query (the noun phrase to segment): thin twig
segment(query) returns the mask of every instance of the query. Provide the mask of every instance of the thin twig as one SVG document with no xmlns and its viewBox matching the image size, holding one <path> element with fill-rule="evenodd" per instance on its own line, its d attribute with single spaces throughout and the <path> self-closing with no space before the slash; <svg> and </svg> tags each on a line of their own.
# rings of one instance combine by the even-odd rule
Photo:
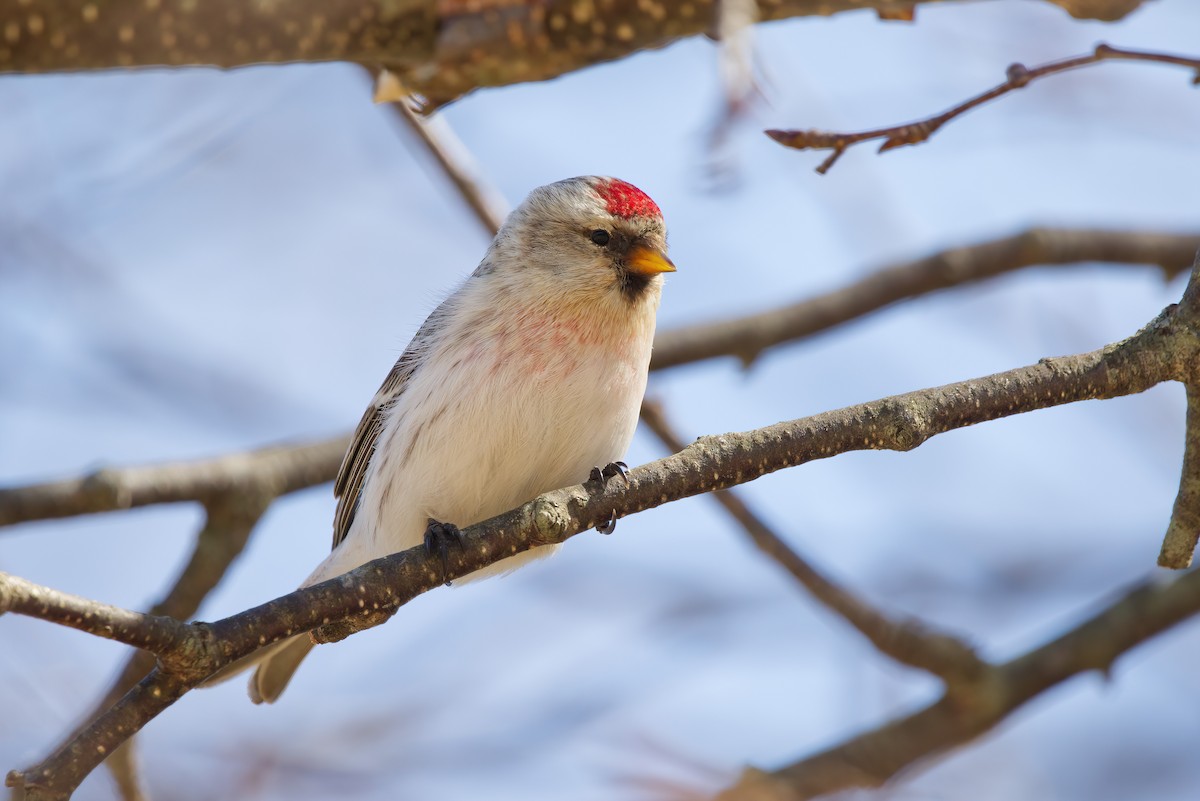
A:
<svg viewBox="0 0 1200 801">
<path fill-rule="evenodd" d="M 470 153 L 458 138 L 447 122 L 439 115 L 424 117 L 417 115 L 405 102 L 386 103 L 416 136 L 452 183 L 489 236 L 495 236 L 507 215 L 507 205 L 502 196 L 483 180 Z"/>
<path fill-rule="evenodd" d="M 1190 383 L 1187 387 L 1187 407 L 1184 455 L 1180 484 L 1158 561 L 1159 566 L 1175 569 L 1190 567 L 1200 536 L 1200 384 Z"/>
<path fill-rule="evenodd" d="M 339 466 L 349 441 L 348 435 L 300 445 L 280 445 L 197 461 L 103 469 L 79 478 L 33 485 L 0 489 L 0 526 L 24 522 L 119 510 L 155 504 L 216 499 L 252 486 L 274 495 L 284 495 L 330 481 Z"/>
<path fill-rule="evenodd" d="M 0 572 L 0 612 L 12 611 L 64 624 L 156 651 L 160 667 L 63 749 L 29 771 L 9 773 L 8 784 L 25 788 L 29 801 L 66 798 L 99 761 L 179 697 L 225 665 L 271 643 L 356 615 L 376 616 L 450 580 L 471 574 L 501 559 L 541 545 L 556 544 L 603 523 L 679 499 L 734 486 L 778 470 L 856 450 L 910 450 L 935 435 L 982 422 L 1083 400 L 1130 395 L 1168 380 L 1186 381 L 1200 357 L 1200 304 L 1191 285 L 1182 302 L 1167 309 L 1135 336 L 1099 351 L 1052 359 L 995 375 L 892 397 L 739 434 L 703 437 L 675 455 L 629 471 L 626 482 L 590 483 L 548 492 L 518 508 L 462 530 L 462 547 L 437 556 L 420 546 L 370 562 L 339 577 L 300 590 L 212 624 L 186 624 L 78 599 Z"/>
<path fill-rule="evenodd" d="M 717 801 L 803 801 L 854 788 L 879 787 L 904 770 L 966 743 L 986 732 L 1042 692 L 1081 673 L 1096 670 L 1107 675 L 1116 659 L 1141 643 L 1200 612 L 1200 571 L 1192 571 L 1170 582 L 1142 584 L 1089 619 L 1054 640 L 1008 662 L 987 667 L 972 685 L 950 689 L 932 705 L 859 735 L 829 749 L 769 773 L 748 768 L 736 784 L 717 796 Z"/>
<path fill-rule="evenodd" d="M 735 356 L 748 366 L 766 349 L 831 329 L 901 301 L 945 289 L 966 285 L 1027 267 L 1077 264 L 1093 262 L 1160 266 L 1168 280 L 1188 269 L 1200 245 L 1200 235 L 1111 230 L 1034 228 L 1015 235 L 939 252 L 915 261 L 885 267 L 839 289 L 775 309 L 738 318 L 676 328 L 657 334 L 650 369 L 664 369 L 721 356 Z"/>
<path fill-rule="evenodd" d="M 158 654 L 169 653 L 190 642 L 194 635 L 187 624 L 173 618 L 149 615 L 102 603 L 38 585 L 16 576 L 0 572 L 0 613 L 11 612 L 42 619 Z"/>
<path fill-rule="evenodd" d="M 770 129 L 765 134 L 784 146 L 796 149 L 832 150 L 831 155 L 816 168 L 817 173 L 825 174 L 848 148 L 865 141 L 884 139 L 878 152 L 882 153 L 899 147 L 923 143 L 948 122 L 976 107 L 1029 84 L 1035 79 L 1080 68 L 1108 60 L 1128 60 L 1167 64 L 1186 67 L 1196 71 L 1193 83 L 1200 84 L 1200 59 L 1152 52 L 1121 49 L 1103 43 L 1097 45 L 1092 54 L 1068 58 L 1030 69 L 1017 62 L 1008 66 L 1005 82 L 941 113 L 918 121 L 855 133 L 826 132 L 813 129 L 789 130 Z"/>
<path fill-rule="evenodd" d="M 739 495 L 732 490 L 723 490 L 710 494 L 743 528 L 757 547 L 787 570 L 816 600 L 844 619 L 862 634 L 881 652 L 898 662 L 933 673 L 949 683 L 973 679 L 984 665 L 966 642 L 950 634 L 936 630 L 919 620 L 892 618 L 829 578 L 802 557 L 749 508 Z M 642 404 L 641 418 L 672 453 L 682 451 L 686 446 L 670 426 L 659 402 L 647 401 Z"/>
<path fill-rule="evenodd" d="M 1189 567 L 1200 536 L 1200 362 L 1193 362 L 1184 380 L 1187 391 L 1187 407 L 1184 456 L 1179 487 L 1159 558 L 1159 565 L 1170 568 Z M 1186 309 L 1200 308 L 1200 281 L 1193 279 L 1186 286 L 1180 305 Z M 1196 254 L 1193 276 L 1200 273 L 1200 253 Z"/>
</svg>

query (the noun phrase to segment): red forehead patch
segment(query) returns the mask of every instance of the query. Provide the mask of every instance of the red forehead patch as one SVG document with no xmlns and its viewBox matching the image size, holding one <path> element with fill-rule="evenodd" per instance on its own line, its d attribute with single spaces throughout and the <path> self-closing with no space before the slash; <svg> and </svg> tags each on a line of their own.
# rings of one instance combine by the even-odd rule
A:
<svg viewBox="0 0 1200 801">
<path fill-rule="evenodd" d="M 597 183 L 596 192 L 605 203 L 609 213 L 627 219 L 636 216 L 661 217 L 661 211 L 655 202 L 641 190 L 626 182 L 616 179 L 608 179 Z"/>
</svg>

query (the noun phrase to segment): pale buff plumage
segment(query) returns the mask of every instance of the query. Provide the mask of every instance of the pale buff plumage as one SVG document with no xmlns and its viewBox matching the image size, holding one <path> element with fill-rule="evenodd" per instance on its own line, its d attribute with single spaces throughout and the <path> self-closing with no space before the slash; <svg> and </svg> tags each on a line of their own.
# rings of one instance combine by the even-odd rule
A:
<svg viewBox="0 0 1200 801">
<path fill-rule="evenodd" d="M 339 497 L 332 554 L 306 579 L 305 586 L 336 576 L 370 560 L 422 544 L 429 518 L 465 527 L 510 509 L 546 491 L 586 480 L 591 469 L 621 459 L 632 437 L 646 383 L 663 271 L 673 269 L 666 257 L 665 227 L 657 207 L 637 189 L 614 179 L 581 177 L 538 188 L 510 215 L 475 272 L 427 319 L 378 392 L 359 425 L 334 487 Z M 249 686 L 254 701 L 275 701 L 312 645 L 306 634 L 267 648 L 246 664 L 260 663 Z M 540 548 L 502 560 L 469 579 L 505 572 L 553 552 L 556 546 Z M 606 246 L 592 240 L 596 230 L 612 235 Z"/>
</svg>

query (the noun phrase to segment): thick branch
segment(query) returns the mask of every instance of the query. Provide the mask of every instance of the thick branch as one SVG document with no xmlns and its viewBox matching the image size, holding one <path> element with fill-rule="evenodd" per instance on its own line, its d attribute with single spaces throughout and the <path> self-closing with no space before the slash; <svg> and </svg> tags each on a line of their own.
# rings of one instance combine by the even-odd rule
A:
<svg viewBox="0 0 1200 801">
<path fill-rule="evenodd" d="M 1200 612 L 1200 571 L 1192 571 L 1170 582 L 1144 584 L 1069 632 L 1029 653 L 1000 665 L 989 666 L 972 685 L 954 688 L 929 707 L 889 723 L 818 754 L 772 772 L 747 769 L 738 783 L 718 796 L 718 801 L 802 801 L 849 789 L 881 786 L 901 771 L 980 736 L 1041 692 L 1078 674 L 1096 669 L 1106 674 L 1119 656 L 1159 633 Z"/>
<path fill-rule="evenodd" d="M 1188 268 L 1200 246 L 1200 235 L 1107 230 L 1034 228 L 1016 235 L 940 252 L 915 261 L 884 268 L 840 289 L 781 308 L 725 321 L 688 326 L 662 332 L 656 337 L 651 369 L 663 369 L 721 356 L 735 356 L 749 365 L 767 348 L 827 330 L 906 299 L 991 278 L 1012 271 L 1038 265 L 1063 265 L 1095 262 L 1158 265 L 1170 279 Z"/>
<path fill-rule="evenodd" d="M 420 547 L 372 561 L 343 576 L 303 589 L 211 625 L 170 622 L 55 593 L 0 573 L 0 611 L 13 611 L 71 625 L 157 651 L 163 671 L 154 701 L 138 702 L 136 695 L 147 690 L 145 681 L 118 705 L 121 730 L 118 739 L 100 722 L 88 728 L 72 744 L 29 772 L 9 775 L 9 782 L 19 784 L 49 773 L 49 784 L 38 791 L 37 798 L 65 798 L 101 758 L 97 744 L 110 751 L 166 706 L 161 697 L 174 698 L 224 666 L 266 644 L 357 615 L 382 620 L 387 612 L 449 579 L 463 577 L 508 556 L 540 545 L 555 544 L 611 520 L 687 497 L 733 486 L 784 468 L 854 450 L 875 449 L 910 450 L 936 434 L 981 422 L 1078 401 L 1138 393 L 1164 380 L 1182 380 L 1200 357 L 1200 312 L 1189 291 L 1181 304 L 1169 308 L 1134 337 L 1096 352 L 1054 359 L 992 376 L 888 398 L 740 434 L 704 437 L 675 455 L 630 471 L 627 482 L 579 485 L 546 493 L 521 507 L 463 530 L 462 549 L 450 549 L 445 572 L 440 559 Z"/>
<path fill-rule="evenodd" d="M 226 68 L 267 62 L 340 61 L 389 66 L 409 90 L 427 98 L 432 108 L 478 88 L 545 79 L 715 29 L 714 0 L 543 0 L 479 0 L 475 2 L 420 0 L 268 0 L 253 3 L 227 0 L 0 0 L 0 73 L 102 69 L 119 67 L 208 65 Z M 913 8 L 918 0 L 760 0 L 761 17 L 765 21 L 869 8 L 887 12 Z M 1048 0 L 1081 17 L 1118 19 L 1136 8 L 1142 0 Z"/>
<path fill-rule="evenodd" d="M 29 486 L 0 489 L 0 526 L 28 521 L 58 518 L 162 503 L 217 500 L 251 487 L 274 496 L 290 493 L 332 480 L 348 445 L 348 437 L 342 436 L 320 442 L 296 446 L 276 446 L 199 461 L 100 470 L 84 477 Z"/>
<path fill-rule="evenodd" d="M 841 617 L 868 639 L 880 652 L 903 664 L 938 675 L 949 683 L 976 677 L 983 665 L 970 646 L 955 636 L 935 630 L 918 620 L 892 618 L 827 577 L 793 549 L 776 533 L 732 489 L 712 493 L 712 497 L 740 524 L 757 547 L 788 571 L 816 600 Z M 641 418 L 666 446 L 675 453 L 687 447 L 671 428 L 658 404 L 648 401 L 642 405 Z"/>
<path fill-rule="evenodd" d="M 833 151 L 816 169 L 819 174 L 825 174 L 849 147 L 871 140 L 884 139 L 878 152 L 882 153 L 896 148 L 923 143 L 947 123 L 977 107 L 1017 89 L 1023 88 L 1036 79 L 1096 64 L 1108 60 L 1140 61 L 1187 67 L 1195 72 L 1193 83 L 1200 83 L 1200 58 L 1122 49 L 1099 43 L 1091 54 L 1069 58 L 1032 68 L 1016 63 L 1009 66 L 1004 83 L 954 106 L 946 111 L 918 121 L 855 133 L 838 133 L 815 130 L 767 130 L 767 135 L 784 146 L 800 150 L 812 149 Z"/>
</svg>

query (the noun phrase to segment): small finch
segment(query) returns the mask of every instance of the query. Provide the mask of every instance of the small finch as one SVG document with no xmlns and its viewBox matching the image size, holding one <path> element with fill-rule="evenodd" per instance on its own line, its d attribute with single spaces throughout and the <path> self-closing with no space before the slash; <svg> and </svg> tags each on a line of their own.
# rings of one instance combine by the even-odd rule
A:
<svg viewBox="0 0 1200 801">
<path fill-rule="evenodd" d="M 504 223 L 477 269 L 424 322 L 379 389 L 358 425 L 335 482 L 336 507 L 332 552 L 305 582 L 304 587 L 337 576 L 375 558 L 421 545 L 446 548 L 445 537 L 554 489 L 587 480 L 594 467 L 603 466 L 606 478 L 618 471 L 635 429 L 646 382 L 663 275 L 676 269 L 666 254 L 666 229 L 659 207 L 637 187 L 613 178 L 577 177 L 535 189 Z M 216 680 L 257 662 L 249 692 L 256 703 L 276 701 L 313 643 L 307 634 L 271 646 Z M 553 552 L 559 546 L 543 546 L 500 561 L 468 579 L 505 572 Z"/>
</svg>

